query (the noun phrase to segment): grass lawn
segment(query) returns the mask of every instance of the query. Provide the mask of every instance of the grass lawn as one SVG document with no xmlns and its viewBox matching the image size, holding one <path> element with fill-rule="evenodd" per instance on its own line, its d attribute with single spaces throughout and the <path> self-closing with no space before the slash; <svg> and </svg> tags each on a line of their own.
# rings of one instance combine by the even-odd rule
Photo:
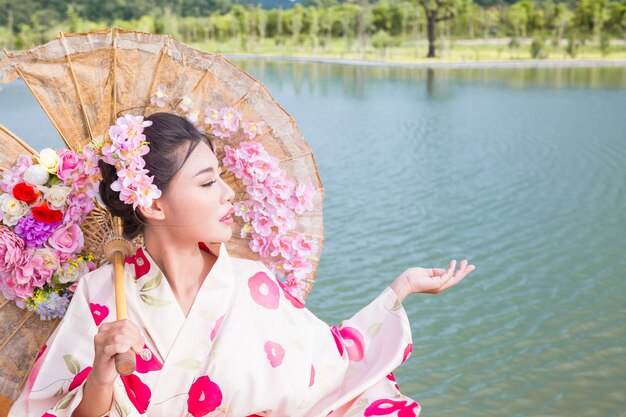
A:
<svg viewBox="0 0 626 417">
<path fill-rule="evenodd" d="M 222 42 L 209 42 L 191 43 L 192 46 L 214 53 L 253 54 L 264 55 L 353 59 L 411 63 L 442 62 L 463 62 L 524 60 L 531 59 L 531 51 L 530 40 L 522 40 L 520 47 L 510 48 L 507 39 L 491 40 L 462 40 L 446 42 L 437 50 L 437 59 L 426 59 L 427 43 L 423 41 L 416 46 L 414 42 L 404 42 L 400 45 L 381 50 L 368 46 L 359 50 L 354 42 L 347 48 L 344 39 L 332 39 L 329 45 L 313 47 L 309 41 L 298 45 L 290 38 L 278 43 L 273 39 L 265 39 L 259 42 L 250 38 L 245 45 L 237 38 Z M 613 40 L 604 55 L 598 46 L 589 44 L 579 46 L 575 59 L 579 60 L 626 59 L 626 43 L 622 40 Z M 565 44 L 557 48 L 547 41 L 544 48 L 547 60 L 573 60 L 567 53 Z"/>
</svg>

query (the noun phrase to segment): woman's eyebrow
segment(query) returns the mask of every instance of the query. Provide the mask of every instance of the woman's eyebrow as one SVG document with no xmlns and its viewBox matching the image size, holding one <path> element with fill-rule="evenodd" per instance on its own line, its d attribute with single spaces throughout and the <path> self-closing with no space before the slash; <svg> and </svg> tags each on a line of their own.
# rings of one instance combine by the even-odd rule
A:
<svg viewBox="0 0 626 417">
<path fill-rule="evenodd" d="M 214 168 L 213 167 L 209 167 L 201 170 L 194 175 L 194 177 L 206 172 L 214 172 Z"/>
</svg>

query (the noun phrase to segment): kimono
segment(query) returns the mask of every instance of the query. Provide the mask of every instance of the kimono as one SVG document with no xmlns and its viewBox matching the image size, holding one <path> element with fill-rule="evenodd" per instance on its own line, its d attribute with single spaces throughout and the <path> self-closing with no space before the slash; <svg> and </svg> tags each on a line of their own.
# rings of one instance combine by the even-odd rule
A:
<svg viewBox="0 0 626 417">
<path fill-rule="evenodd" d="M 164 275 L 144 246 L 125 260 L 124 269 L 128 319 L 138 325 L 145 339 L 144 351 L 136 355 L 136 370 L 128 376 L 116 376 L 111 409 L 103 417 L 126 417 L 231 416 L 302 417 L 380 416 L 417 417 L 422 409 L 417 402 L 401 394 L 392 372 L 412 353 L 412 337 L 407 313 L 392 288 L 387 287 L 367 305 L 337 326 L 329 326 L 306 308 L 262 262 L 229 256 L 224 243 L 220 244 L 217 260 L 204 281 L 186 317 Z M 112 264 L 106 264 L 81 278 L 66 314 L 39 353 L 22 392 L 9 412 L 9 417 L 70 417 L 82 399 L 84 385 L 94 360 L 94 337 L 103 323 L 116 320 Z M 204 243 L 199 243 L 201 250 L 210 250 Z"/>
</svg>

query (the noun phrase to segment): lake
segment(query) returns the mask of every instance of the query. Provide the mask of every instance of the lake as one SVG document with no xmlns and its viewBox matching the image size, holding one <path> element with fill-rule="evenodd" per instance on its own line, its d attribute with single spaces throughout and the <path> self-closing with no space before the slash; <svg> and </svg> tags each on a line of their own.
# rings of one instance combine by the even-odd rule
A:
<svg viewBox="0 0 626 417">
<path fill-rule="evenodd" d="M 410 266 L 447 267 L 450 260 L 466 258 L 478 268 L 456 286 L 438 295 L 420 294 L 409 296 L 403 303 L 411 322 L 414 354 L 394 372 L 402 392 L 422 404 L 422 417 L 626 416 L 626 68 L 462 69 L 424 69 L 347 66 L 290 62 L 232 60 L 264 84 L 275 99 L 293 116 L 315 155 L 325 193 L 324 209 L 325 243 L 314 286 L 305 305 L 325 322 L 335 326 L 374 299 L 394 278 Z M 45 146 L 61 146 L 61 141 L 27 89 L 17 81 L 0 91 L 0 122 L 39 149 Z"/>
</svg>

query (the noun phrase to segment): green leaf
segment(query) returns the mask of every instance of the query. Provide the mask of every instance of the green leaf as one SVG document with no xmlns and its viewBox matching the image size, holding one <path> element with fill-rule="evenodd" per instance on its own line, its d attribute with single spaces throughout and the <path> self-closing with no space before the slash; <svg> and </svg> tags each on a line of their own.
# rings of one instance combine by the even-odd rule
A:
<svg viewBox="0 0 626 417">
<path fill-rule="evenodd" d="M 66 409 L 74 398 L 76 394 L 77 393 L 73 393 L 68 395 L 62 399 L 54 406 L 53 411 L 64 409 Z"/>
<path fill-rule="evenodd" d="M 398 300 L 396 300 L 391 310 L 392 311 L 396 311 L 402 308 L 402 305 L 400 301 Z"/>
<path fill-rule="evenodd" d="M 114 401 L 114 406 L 118 415 L 122 416 L 126 416 L 125 415 L 119 405 L 117 401 Z"/>
<path fill-rule="evenodd" d="M 162 307 L 171 304 L 171 301 L 167 300 L 159 299 L 155 297 L 150 296 L 146 294 L 141 294 L 140 297 L 143 302 L 153 307 Z"/>
<path fill-rule="evenodd" d="M 200 367 L 200 361 L 193 359 L 187 359 L 179 362 L 175 364 L 175 366 L 187 369 L 198 370 Z"/>
<path fill-rule="evenodd" d="M 78 361 L 71 355 L 67 354 L 63 356 L 64 360 L 68 369 L 72 374 L 77 375 L 80 371 L 80 365 Z"/>
<path fill-rule="evenodd" d="M 379 332 L 382 326 L 382 323 L 376 323 L 371 326 L 370 326 L 368 330 L 367 329 L 366 337 L 368 340 L 373 339 Z"/>
<path fill-rule="evenodd" d="M 122 417 L 127 417 L 130 413 L 130 405 L 126 399 L 124 397 L 122 405 L 120 405 L 117 400 L 113 402 L 118 415 Z"/>
<path fill-rule="evenodd" d="M 147 292 L 153 290 L 161 285 L 163 275 L 160 271 L 157 276 L 153 279 L 145 283 L 141 289 L 140 292 Z"/>
</svg>

